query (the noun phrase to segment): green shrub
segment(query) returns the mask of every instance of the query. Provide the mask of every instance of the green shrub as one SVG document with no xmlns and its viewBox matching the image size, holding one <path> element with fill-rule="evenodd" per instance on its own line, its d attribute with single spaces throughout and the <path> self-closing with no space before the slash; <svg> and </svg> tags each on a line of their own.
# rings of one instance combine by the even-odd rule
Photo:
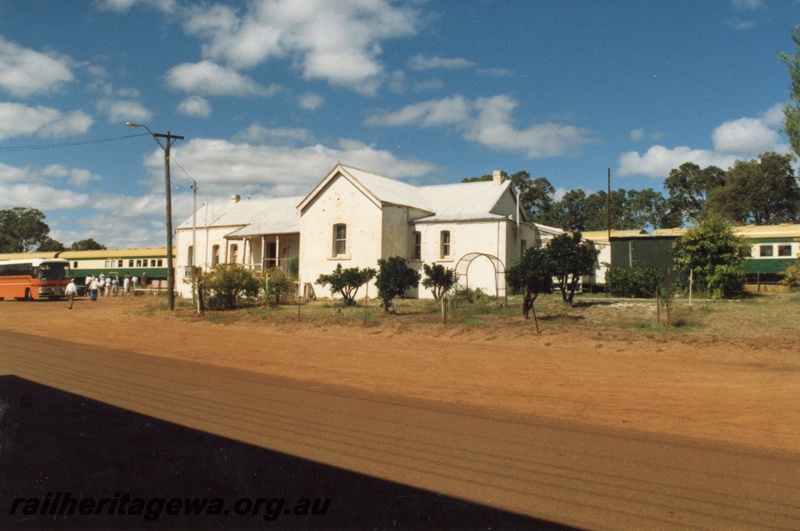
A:
<svg viewBox="0 0 800 531">
<path fill-rule="evenodd" d="M 260 280 L 254 272 L 237 264 L 219 264 L 203 276 L 200 287 L 210 310 L 221 310 L 237 308 L 242 298 L 258 296 L 260 286 Z"/>
<path fill-rule="evenodd" d="M 657 268 L 639 263 L 634 263 L 633 267 L 609 267 L 606 274 L 606 282 L 610 294 L 617 297 L 638 298 L 654 298 L 657 292 L 664 283 L 664 275 Z"/>
<path fill-rule="evenodd" d="M 282 298 L 295 293 L 297 288 L 296 279 L 289 275 L 279 268 L 273 267 L 263 273 L 262 277 L 263 293 L 264 297 L 270 305 L 276 305 L 280 304 Z"/>
<path fill-rule="evenodd" d="M 376 285 L 378 289 L 378 298 L 380 298 L 385 312 L 389 312 L 394 298 L 399 296 L 403 296 L 405 292 L 419 284 L 420 277 L 419 273 L 407 267 L 407 264 L 404 258 L 396 256 L 385 259 L 378 259 L 379 270 L 376 277 Z"/>
<path fill-rule="evenodd" d="M 787 267 L 783 272 L 783 278 L 781 279 L 781 283 L 788 286 L 793 287 L 800 287 L 800 261 L 794 264 Z"/>
<path fill-rule="evenodd" d="M 432 267 L 427 264 L 423 264 L 423 270 L 426 276 L 422 281 L 422 285 L 427 288 L 431 289 L 434 299 L 437 301 L 456 284 L 457 275 L 454 269 L 446 268 L 440 264 L 434 264 Z"/>
<path fill-rule="evenodd" d="M 321 274 L 315 283 L 325 286 L 329 286 L 332 293 L 341 295 L 345 305 L 355 305 L 355 297 L 359 288 L 374 277 L 376 273 L 374 269 L 370 268 L 361 269 L 357 267 L 345 269 L 342 268 L 341 264 L 337 264 L 336 269 L 330 274 Z"/>
</svg>

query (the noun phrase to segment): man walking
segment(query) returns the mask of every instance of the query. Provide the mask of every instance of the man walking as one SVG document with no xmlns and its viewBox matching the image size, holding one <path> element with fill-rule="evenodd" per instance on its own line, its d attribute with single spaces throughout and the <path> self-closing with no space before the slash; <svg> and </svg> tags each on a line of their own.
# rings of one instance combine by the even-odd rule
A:
<svg viewBox="0 0 800 531">
<path fill-rule="evenodd" d="M 70 283 L 67 286 L 65 292 L 68 298 L 68 309 L 72 310 L 74 299 L 77 293 L 77 289 L 75 284 L 74 279 L 70 279 Z"/>
</svg>

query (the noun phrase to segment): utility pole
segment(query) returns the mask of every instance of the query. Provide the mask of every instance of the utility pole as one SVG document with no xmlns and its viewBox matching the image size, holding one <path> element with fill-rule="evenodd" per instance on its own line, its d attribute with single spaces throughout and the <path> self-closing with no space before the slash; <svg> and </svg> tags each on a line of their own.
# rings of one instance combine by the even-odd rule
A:
<svg viewBox="0 0 800 531">
<path fill-rule="evenodd" d="M 157 138 L 162 138 L 166 139 L 166 146 L 163 148 L 165 152 L 165 173 L 166 195 L 166 217 L 167 239 L 167 271 L 168 305 L 170 311 L 174 311 L 174 304 L 175 298 L 174 294 L 175 280 L 172 238 L 173 240 L 172 219 L 171 190 L 170 173 L 170 151 L 172 140 L 183 140 L 184 136 L 173 135 L 168 131 L 164 134 L 158 133 L 154 133 L 150 128 L 143 124 L 130 122 L 126 122 L 126 127 L 140 127 L 145 128 L 158 144 L 161 145 Z"/>
<path fill-rule="evenodd" d="M 173 139 L 182 140 L 184 136 L 172 135 L 167 130 L 166 134 L 152 133 L 154 137 L 166 139 L 165 156 L 166 205 L 167 245 L 167 274 L 168 306 L 170 311 L 174 311 L 175 301 L 174 289 L 175 287 L 175 276 L 173 258 L 173 242 L 171 192 L 170 169 L 170 152 L 171 144 Z"/>
</svg>

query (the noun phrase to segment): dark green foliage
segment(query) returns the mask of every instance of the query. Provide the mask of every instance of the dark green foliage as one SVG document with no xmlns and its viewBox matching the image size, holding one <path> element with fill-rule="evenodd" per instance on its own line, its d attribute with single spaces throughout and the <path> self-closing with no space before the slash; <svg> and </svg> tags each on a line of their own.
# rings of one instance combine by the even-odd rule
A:
<svg viewBox="0 0 800 531">
<path fill-rule="evenodd" d="M 422 281 L 422 285 L 427 288 L 431 289 L 433 295 L 435 300 L 439 301 L 443 295 L 455 285 L 457 281 L 457 275 L 454 269 L 446 268 L 440 264 L 434 264 L 432 267 L 427 264 L 423 264 L 423 269 L 425 277 Z"/>
<path fill-rule="evenodd" d="M 779 58 L 783 63 L 787 65 L 791 80 L 790 89 L 790 95 L 792 102 L 784 106 L 785 126 L 785 131 L 790 140 L 793 151 L 800 157 L 800 52 L 800 24 L 792 30 L 792 39 L 795 43 L 797 52 L 793 53 L 779 52 Z"/>
<path fill-rule="evenodd" d="M 508 283 L 515 291 L 523 294 L 523 314 L 527 320 L 536 298 L 541 293 L 548 294 L 552 293 L 554 288 L 553 279 L 555 271 L 547 250 L 540 248 L 528 248 L 523 255 L 522 260 L 506 271 L 506 279 Z"/>
<path fill-rule="evenodd" d="M 407 266 L 406 260 L 399 256 L 395 256 L 387 259 L 378 259 L 379 270 L 376 277 L 376 285 L 378 289 L 378 296 L 381 300 L 385 312 L 389 312 L 394 298 L 404 295 L 406 291 L 418 285 L 420 280 L 420 274 Z"/>
<path fill-rule="evenodd" d="M 82 240 L 72 243 L 71 248 L 72 251 L 95 250 L 104 250 L 107 248 L 105 246 L 97 242 L 94 239 L 90 238 L 88 239 Z"/>
<path fill-rule="evenodd" d="M 9 210 L 0 210 L 0 252 L 7 253 L 27 253 L 35 250 L 49 239 L 50 228 L 44 221 L 46 215 L 37 209 L 31 208 L 16 207 Z"/>
<path fill-rule="evenodd" d="M 556 280 L 556 284 L 561 293 L 564 304 L 571 306 L 573 301 L 575 292 L 582 276 L 593 273 L 599 251 L 582 243 L 580 232 L 565 233 L 555 237 L 547 244 L 546 251 L 547 257 L 553 268 L 553 273 Z"/>
<path fill-rule="evenodd" d="M 324 286 L 329 285 L 331 292 L 341 294 L 345 305 L 355 305 L 355 297 L 359 287 L 375 277 L 376 273 L 374 269 L 370 268 L 361 269 L 357 267 L 345 269 L 342 268 L 341 264 L 337 264 L 336 269 L 330 274 L 324 275 L 320 275 L 316 283 Z"/>
<path fill-rule="evenodd" d="M 264 287 L 264 296 L 268 303 L 272 305 L 276 305 L 280 304 L 282 298 L 296 292 L 297 286 L 297 279 L 287 274 L 280 268 L 274 267 L 263 273 L 263 278 L 262 283 Z"/>
<path fill-rule="evenodd" d="M 680 268 L 688 267 L 693 270 L 696 285 L 711 297 L 722 298 L 729 298 L 737 296 L 743 292 L 744 280 L 743 260 L 750 254 L 750 244 L 742 238 L 736 236 L 726 223 L 716 218 L 709 218 L 698 227 L 687 230 L 682 237 L 675 242 L 675 263 Z"/>
<path fill-rule="evenodd" d="M 609 267 L 606 274 L 606 282 L 610 294 L 618 297 L 641 298 L 653 298 L 664 284 L 664 277 L 663 273 L 654 267 L 638 263 L 634 263 L 633 267 Z"/>
<path fill-rule="evenodd" d="M 208 303 L 209 310 L 221 310 L 237 308 L 244 297 L 254 297 L 258 295 L 261 283 L 257 275 L 252 271 L 237 264 L 219 264 L 203 276 L 200 285 L 204 298 Z"/>
</svg>

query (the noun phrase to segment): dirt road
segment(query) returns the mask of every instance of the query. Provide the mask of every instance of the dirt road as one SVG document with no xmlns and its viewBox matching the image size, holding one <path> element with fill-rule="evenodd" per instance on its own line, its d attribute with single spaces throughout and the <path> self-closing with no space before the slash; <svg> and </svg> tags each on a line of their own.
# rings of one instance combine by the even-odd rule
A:
<svg viewBox="0 0 800 531">
<path fill-rule="evenodd" d="M 664 342 L 641 337 L 608 334 L 548 335 L 510 338 L 488 331 L 391 326 L 357 329 L 299 323 L 277 327 L 261 322 L 216 325 L 164 315 L 135 313 L 142 301 L 109 300 L 92 303 L 82 301 L 69 313 L 62 304 L 0 303 L 0 371 L 165 420 L 365 474 L 560 523 L 587 528 L 797 528 L 800 521 L 800 427 L 796 398 L 800 392 L 800 362 L 792 344 L 761 348 L 757 345 L 723 343 L 714 339 Z"/>
</svg>

